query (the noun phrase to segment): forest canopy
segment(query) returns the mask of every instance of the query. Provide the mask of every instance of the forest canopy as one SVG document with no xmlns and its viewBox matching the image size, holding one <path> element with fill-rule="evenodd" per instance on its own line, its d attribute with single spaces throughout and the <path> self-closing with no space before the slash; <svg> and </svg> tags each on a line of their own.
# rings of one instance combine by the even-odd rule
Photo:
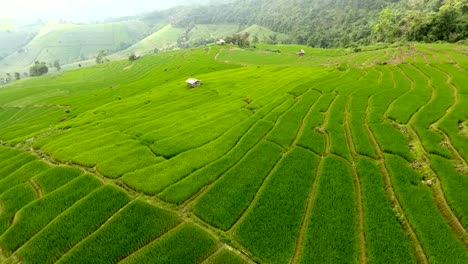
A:
<svg viewBox="0 0 468 264">
<path fill-rule="evenodd" d="M 369 45 L 381 42 L 386 43 L 391 43 L 403 41 L 419 41 L 432 42 L 439 41 L 456 42 L 464 40 L 468 37 L 468 0 L 353 0 L 347 1 L 315 0 L 238 0 L 225 4 L 220 4 L 208 7 L 188 8 L 181 8 L 169 10 L 171 22 L 174 26 L 186 28 L 196 24 L 212 24 L 231 23 L 245 26 L 256 24 L 280 33 L 287 33 L 291 38 L 281 42 L 303 44 L 315 47 L 348 47 L 360 45 Z"/>
</svg>

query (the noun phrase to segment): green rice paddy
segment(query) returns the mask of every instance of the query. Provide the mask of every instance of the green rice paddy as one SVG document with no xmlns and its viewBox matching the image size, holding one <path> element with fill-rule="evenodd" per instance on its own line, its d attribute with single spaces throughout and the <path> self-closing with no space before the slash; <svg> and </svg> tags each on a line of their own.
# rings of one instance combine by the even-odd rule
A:
<svg viewBox="0 0 468 264">
<path fill-rule="evenodd" d="M 0 88 L 0 263 L 468 263 L 468 60 L 467 46 L 451 44 L 420 44 L 354 53 L 344 50 L 322 50 L 293 45 L 260 45 L 256 48 L 243 50 L 232 46 L 212 46 L 147 55 L 136 61 L 119 61 L 15 82 Z M 184 82 L 191 77 L 203 80 L 200 87 L 189 89 Z M 303 48 L 307 55 L 299 57 L 294 53 Z M 210 28 L 198 27 L 199 31 L 209 33 Z"/>
</svg>

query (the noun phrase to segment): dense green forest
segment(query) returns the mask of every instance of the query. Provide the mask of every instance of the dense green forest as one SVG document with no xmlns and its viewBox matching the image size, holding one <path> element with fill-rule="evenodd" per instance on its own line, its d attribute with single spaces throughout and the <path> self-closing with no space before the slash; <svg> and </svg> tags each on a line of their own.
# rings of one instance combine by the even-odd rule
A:
<svg viewBox="0 0 468 264">
<path fill-rule="evenodd" d="M 337 0 L 239 0 L 210 6 L 177 8 L 147 15 L 145 19 L 169 19 L 174 26 L 188 28 L 192 27 L 197 24 L 215 24 L 230 23 L 245 26 L 256 24 L 266 27 L 277 32 L 290 34 L 291 38 L 281 42 L 303 44 L 315 47 L 348 47 L 358 45 L 368 45 L 380 42 L 387 43 L 393 43 L 401 41 L 423 41 L 427 42 L 442 41 L 455 42 L 465 40 L 468 36 L 468 0 Z"/>
</svg>

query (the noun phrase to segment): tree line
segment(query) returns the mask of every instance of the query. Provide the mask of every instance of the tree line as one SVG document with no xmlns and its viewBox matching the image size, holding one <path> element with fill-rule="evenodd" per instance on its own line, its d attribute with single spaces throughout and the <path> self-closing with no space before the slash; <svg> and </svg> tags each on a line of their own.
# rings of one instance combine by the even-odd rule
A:
<svg viewBox="0 0 468 264">
<path fill-rule="evenodd" d="M 381 42 L 386 43 L 392 43 L 400 41 L 421 41 L 430 42 L 441 41 L 454 42 L 466 40 L 468 36 L 468 0 L 237 0 L 230 3 L 194 8 L 178 8 L 163 12 L 154 13 L 154 15 L 168 18 L 174 26 L 187 28 L 195 24 L 221 24 L 228 23 L 246 26 L 256 24 L 266 27 L 274 31 L 287 34 L 291 37 L 286 42 L 326 48 L 337 47 L 348 47 L 373 44 Z"/>
</svg>

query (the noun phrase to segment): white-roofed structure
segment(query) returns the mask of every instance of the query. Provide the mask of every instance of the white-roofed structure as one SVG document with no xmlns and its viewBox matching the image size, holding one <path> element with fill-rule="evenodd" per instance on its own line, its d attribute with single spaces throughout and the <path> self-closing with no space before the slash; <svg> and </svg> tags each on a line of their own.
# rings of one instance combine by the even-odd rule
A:
<svg viewBox="0 0 468 264">
<path fill-rule="evenodd" d="M 191 87 L 192 88 L 193 88 L 197 87 L 201 85 L 201 81 L 197 79 L 194 78 L 190 78 L 186 80 L 187 85 Z"/>
</svg>

